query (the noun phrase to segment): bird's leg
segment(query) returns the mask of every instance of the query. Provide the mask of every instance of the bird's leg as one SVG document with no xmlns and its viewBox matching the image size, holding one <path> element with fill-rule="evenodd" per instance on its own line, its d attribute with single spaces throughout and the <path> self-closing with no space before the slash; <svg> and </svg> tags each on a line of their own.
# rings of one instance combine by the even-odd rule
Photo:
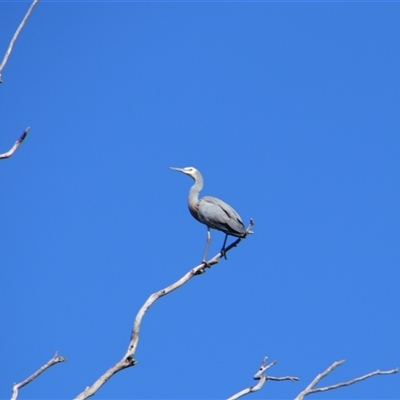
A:
<svg viewBox="0 0 400 400">
<path fill-rule="evenodd" d="M 226 259 L 227 259 L 225 251 L 226 241 L 227 243 L 228 234 L 226 234 L 223 245 L 221 251 L 220 250 L 221 256 L 222 256 Z"/>
<path fill-rule="evenodd" d="M 206 259 L 211 238 L 210 228 L 208 226 L 207 228 L 207 237 L 206 244 L 202 261 L 207 267 L 208 265 Z"/>
</svg>

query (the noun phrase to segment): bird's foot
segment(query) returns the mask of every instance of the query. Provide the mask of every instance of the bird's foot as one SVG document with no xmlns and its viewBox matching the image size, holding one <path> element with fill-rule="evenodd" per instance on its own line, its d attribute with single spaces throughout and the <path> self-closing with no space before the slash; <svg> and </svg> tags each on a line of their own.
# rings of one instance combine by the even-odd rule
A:
<svg viewBox="0 0 400 400">
<path fill-rule="evenodd" d="M 225 248 L 223 248 L 222 250 L 221 248 L 220 255 L 221 253 L 221 258 L 223 257 L 226 261 L 227 259 Z"/>
<path fill-rule="evenodd" d="M 206 260 L 202 260 L 202 264 L 204 264 L 204 268 L 210 268 L 211 266 Z"/>
</svg>

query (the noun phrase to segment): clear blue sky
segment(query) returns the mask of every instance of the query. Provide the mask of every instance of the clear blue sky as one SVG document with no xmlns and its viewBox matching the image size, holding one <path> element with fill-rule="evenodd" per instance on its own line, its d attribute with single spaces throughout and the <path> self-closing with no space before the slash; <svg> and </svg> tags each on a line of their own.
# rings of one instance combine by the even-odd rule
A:
<svg viewBox="0 0 400 400">
<path fill-rule="evenodd" d="M 7 151 L 26 126 L 32 126 L 30 135 L 13 157 L 1 162 L 1 283 L 0 398 L 9 398 L 12 382 L 23 380 L 58 351 L 70 361 L 54 367 L 20 392 L 20 399 L 65 399 L 78 394 L 124 354 L 136 312 L 151 293 L 172 283 L 200 261 L 207 229 L 190 216 L 186 204 L 190 178 L 169 170 L 168 166 L 195 166 L 205 175 L 205 194 L 222 198 L 236 209 L 246 223 L 254 217 L 254 233 L 217 266 L 155 304 L 145 317 L 136 358 L 140 364 L 115 376 L 97 393 L 97 398 L 146 398 L 211 399 L 224 398 L 255 382 L 251 379 L 265 354 L 279 361 L 270 375 L 298 375 L 301 382 L 268 382 L 252 399 L 292 398 L 334 360 L 348 360 L 323 383 L 336 383 L 374 370 L 400 367 L 400 210 L 400 111 L 400 3 L 224 3 L 106 3 L 82 2 L 56 3 L 43 1 L 37 6 L 22 33 L 4 71 L 0 94 L 0 151 Z M 400 375 L 380 377 L 318 396 L 322 399 L 399 398 Z M 29 3 L 3 1 L 0 5 L 0 42 L 1 58 Z M 210 255 L 219 251 L 224 234 L 214 231 Z"/>
</svg>

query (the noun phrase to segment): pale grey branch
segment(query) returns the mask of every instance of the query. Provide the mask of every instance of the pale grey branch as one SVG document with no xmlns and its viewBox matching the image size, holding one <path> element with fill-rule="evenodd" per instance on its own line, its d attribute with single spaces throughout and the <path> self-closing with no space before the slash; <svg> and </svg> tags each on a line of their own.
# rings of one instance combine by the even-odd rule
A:
<svg viewBox="0 0 400 400">
<path fill-rule="evenodd" d="M 21 22 L 14 34 L 10 42 L 3 59 L 0 65 L 0 83 L 2 83 L 2 73 L 4 68 L 13 49 L 15 43 L 21 31 L 25 25 L 29 17 L 39 0 L 33 0 L 33 1 Z M 0 159 L 5 159 L 10 157 L 16 151 L 27 135 L 30 128 L 28 126 L 25 130 L 20 137 L 15 143 L 10 150 L 4 153 L 0 154 Z"/>
<path fill-rule="evenodd" d="M 12 394 L 11 400 L 16 400 L 18 396 L 18 390 L 25 386 L 35 379 L 46 370 L 52 366 L 58 363 L 67 361 L 67 359 L 58 355 L 57 351 L 54 356 L 45 364 L 25 380 L 19 383 L 16 383 L 13 385 Z"/>
<path fill-rule="evenodd" d="M 147 300 L 140 309 L 135 318 L 132 330 L 129 344 L 127 350 L 121 359 L 96 380 L 92 385 L 85 388 L 85 390 L 78 395 L 74 400 L 84 400 L 94 395 L 113 375 L 122 370 L 138 364 L 134 357 L 138 345 L 140 328 L 143 318 L 145 314 L 155 301 L 177 289 L 186 283 L 192 278 L 197 275 L 204 273 L 206 269 L 218 263 L 221 257 L 233 248 L 237 246 L 244 238 L 239 238 L 225 249 L 224 254 L 219 253 L 209 260 L 193 268 L 177 281 L 173 283 L 165 288 L 158 291 L 149 296 Z M 255 222 L 252 219 L 246 231 L 248 234 Z"/>
<path fill-rule="evenodd" d="M 299 379 L 298 377 L 290 376 L 278 377 L 268 376 L 268 380 L 275 381 L 283 381 L 287 380 L 294 381 L 298 381 Z"/>
<path fill-rule="evenodd" d="M 29 8 L 20 24 L 14 34 L 11 40 L 7 50 L 1 64 L 0 65 L 0 83 L 2 83 L 2 73 L 4 68 L 13 49 L 13 47 L 21 31 L 25 25 L 29 17 L 33 10 L 33 9 L 37 4 L 39 0 L 33 0 L 33 1 Z"/>
<path fill-rule="evenodd" d="M 13 155 L 20 145 L 24 140 L 26 137 L 30 129 L 30 127 L 29 127 L 25 129 L 22 134 L 14 144 L 11 149 L 4 153 L 0 154 L 0 159 L 4 159 L 8 158 L 12 155 Z"/>
<path fill-rule="evenodd" d="M 260 390 L 264 384 L 267 380 L 268 379 L 267 376 L 262 376 L 259 380 L 259 382 L 255 385 L 247 388 L 233 395 L 226 400 L 235 400 L 248 394 L 256 391 Z"/>
<path fill-rule="evenodd" d="M 305 396 L 315 393 L 336 389 L 341 387 L 348 386 L 371 377 L 377 375 L 384 375 L 393 374 L 398 372 L 398 368 L 386 371 L 377 370 L 372 372 L 345 382 L 340 383 L 319 388 L 315 388 L 315 385 L 322 379 L 330 373 L 337 367 L 343 364 L 346 360 L 341 360 L 335 362 L 329 366 L 326 370 L 316 376 L 316 377 L 302 392 L 298 394 L 295 400 L 303 400 Z"/>
<path fill-rule="evenodd" d="M 297 377 L 290 376 L 280 377 L 274 377 L 263 374 L 265 371 L 275 365 L 278 361 L 274 361 L 269 364 L 267 364 L 268 357 L 265 357 L 259 369 L 253 377 L 253 379 L 260 381 L 255 385 L 244 389 L 228 398 L 227 400 L 235 400 L 248 394 L 256 391 L 260 390 L 267 380 L 280 381 L 288 380 L 293 381 L 298 381 Z"/>
</svg>

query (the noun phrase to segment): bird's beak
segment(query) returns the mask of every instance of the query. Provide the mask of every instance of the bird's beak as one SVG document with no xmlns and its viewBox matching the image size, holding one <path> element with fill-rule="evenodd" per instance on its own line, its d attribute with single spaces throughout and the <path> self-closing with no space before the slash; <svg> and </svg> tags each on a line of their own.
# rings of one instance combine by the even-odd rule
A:
<svg viewBox="0 0 400 400">
<path fill-rule="evenodd" d="M 168 168 L 175 171 L 184 172 L 182 168 L 170 167 Z"/>
</svg>

